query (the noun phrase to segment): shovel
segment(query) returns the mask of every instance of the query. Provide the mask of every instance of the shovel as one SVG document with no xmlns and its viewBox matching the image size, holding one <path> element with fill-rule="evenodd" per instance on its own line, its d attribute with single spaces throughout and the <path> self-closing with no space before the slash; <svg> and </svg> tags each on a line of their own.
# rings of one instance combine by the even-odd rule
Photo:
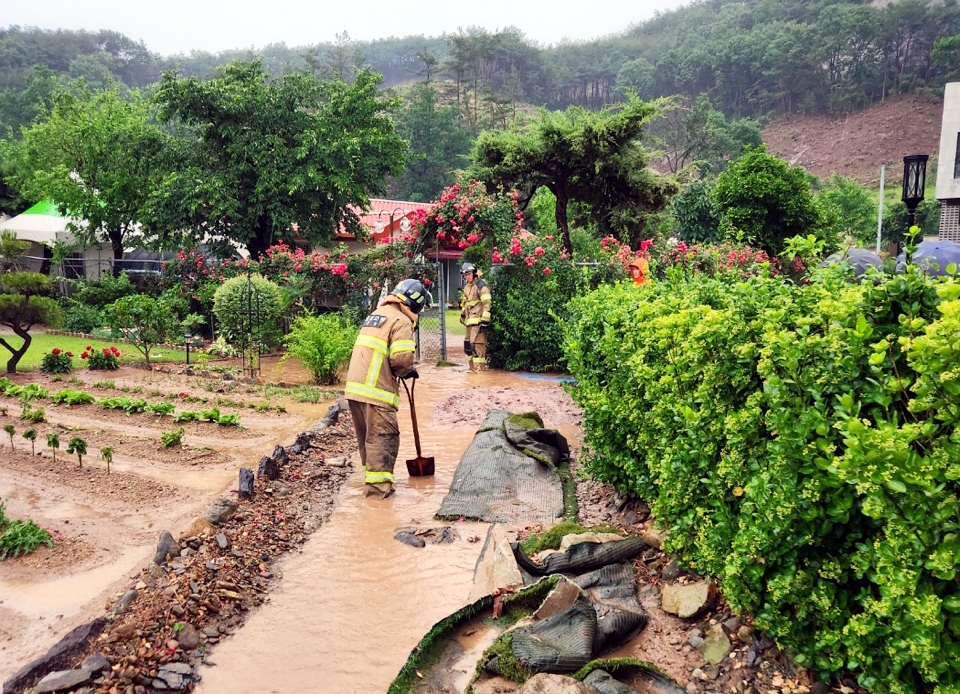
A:
<svg viewBox="0 0 960 694">
<path fill-rule="evenodd" d="M 417 379 L 413 379 L 413 383 L 408 390 L 406 380 L 400 379 L 408 396 L 413 431 L 417 457 L 414 459 L 405 460 L 408 472 L 411 477 L 422 476 L 433 476 L 435 472 L 435 464 L 434 457 L 422 457 L 414 400 L 414 392 Z"/>
</svg>

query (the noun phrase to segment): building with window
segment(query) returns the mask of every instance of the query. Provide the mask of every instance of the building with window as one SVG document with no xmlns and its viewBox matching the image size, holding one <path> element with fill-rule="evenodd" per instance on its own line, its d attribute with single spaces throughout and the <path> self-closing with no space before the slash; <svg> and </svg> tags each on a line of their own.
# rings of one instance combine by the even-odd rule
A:
<svg viewBox="0 0 960 694">
<path fill-rule="evenodd" d="M 945 85 L 944 100 L 936 184 L 936 198 L 941 204 L 939 239 L 960 242 L 960 82 L 952 82 Z"/>
</svg>

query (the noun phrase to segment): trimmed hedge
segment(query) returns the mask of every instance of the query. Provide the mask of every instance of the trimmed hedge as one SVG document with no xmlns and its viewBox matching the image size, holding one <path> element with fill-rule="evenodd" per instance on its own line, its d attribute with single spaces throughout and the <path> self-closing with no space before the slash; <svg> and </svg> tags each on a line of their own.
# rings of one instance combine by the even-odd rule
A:
<svg viewBox="0 0 960 694">
<path fill-rule="evenodd" d="M 861 684 L 877 693 L 960 692 L 960 591 L 956 571 L 960 558 L 960 433 L 960 284 L 906 274 L 850 285 L 839 270 L 828 270 L 803 287 L 762 276 L 743 281 L 671 273 L 665 281 L 639 287 L 623 283 L 604 287 L 571 303 L 571 319 L 565 326 L 565 359 L 577 382 L 572 396 L 583 408 L 590 473 L 650 502 L 655 517 L 670 530 L 666 546 L 699 572 L 716 577 L 734 610 L 755 615 L 757 623 L 802 663 L 828 675 L 846 668 L 858 673 Z"/>
</svg>

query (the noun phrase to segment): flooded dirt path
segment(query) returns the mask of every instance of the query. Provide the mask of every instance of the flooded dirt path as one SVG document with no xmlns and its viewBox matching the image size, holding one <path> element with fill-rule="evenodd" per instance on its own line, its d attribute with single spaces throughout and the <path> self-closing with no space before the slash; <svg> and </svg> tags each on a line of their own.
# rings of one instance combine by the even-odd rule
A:
<svg viewBox="0 0 960 694">
<path fill-rule="evenodd" d="M 451 523 L 459 537 L 453 544 L 429 544 L 421 550 L 393 540 L 396 530 L 405 526 L 432 527 L 443 525 L 431 519 L 448 489 L 456 466 L 491 404 L 514 402 L 549 410 L 556 399 L 568 400 L 556 382 L 496 372 L 469 374 L 462 368 L 438 368 L 420 364 L 416 399 L 422 454 L 436 457 L 436 475 L 431 478 L 409 478 L 403 461 L 416 456 L 405 394 L 400 410 L 401 445 L 396 472 L 396 494 L 385 502 L 362 496 L 363 480 L 359 467 L 341 493 L 336 509 L 324 525 L 304 546 L 302 551 L 281 565 L 283 579 L 267 605 L 263 606 L 234 637 L 218 645 L 211 657 L 216 667 L 203 667 L 199 694 L 334 692 L 384 692 L 418 642 L 434 623 L 466 604 L 473 580 L 473 571 L 488 525 L 476 523 Z M 577 417 L 566 411 L 559 422 L 544 414 L 545 426 L 558 428 L 573 441 L 577 433 Z"/>
</svg>

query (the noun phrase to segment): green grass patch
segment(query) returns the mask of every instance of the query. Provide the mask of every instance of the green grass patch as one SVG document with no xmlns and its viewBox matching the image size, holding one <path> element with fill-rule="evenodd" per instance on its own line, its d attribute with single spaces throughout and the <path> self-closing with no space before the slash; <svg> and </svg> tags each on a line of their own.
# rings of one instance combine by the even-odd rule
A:
<svg viewBox="0 0 960 694">
<path fill-rule="evenodd" d="M 73 352 L 72 362 L 74 369 L 86 368 L 86 362 L 80 359 L 80 355 L 88 345 L 97 350 L 116 345 L 122 354 L 120 363 L 142 363 L 144 358 L 134 345 L 83 337 L 52 335 L 44 333 L 34 333 L 32 337 L 30 347 L 18 364 L 18 371 L 27 371 L 38 370 L 45 354 L 50 353 L 52 349 L 58 348 L 65 352 Z M 185 361 L 185 354 L 183 350 L 160 347 L 151 352 L 151 362 L 172 362 L 176 363 Z M 15 335 L 5 335 L 4 339 L 16 349 L 23 344 L 22 339 Z M 0 348 L 0 365 L 5 365 L 11 355 L 5 348 Z"/>
<path fill-rule="evenodd" d="M 263 396 L 268 399 L 274 396 L 286 397 L 291 399 L 296 402 L 303 402 L 315 404 L 322 401 L 335 400 L 338 396 L 338 392 L 313 386 L 300 386 L 284 387 L 272 385 L 264 386 Z"/>
<path fill-rule="evenodd" d="M 447 333 L 460 336 L 465 336 L 465 326 L 460 323 L 460 309 L 447 309 L 445 313 L 445 328 Z"/>
<path fill-rule="evenodd" d="M 564 536 L 570 534 L 580 534 L 589 532 L 600 533 L 613 533 L 622 534 L 621 530 L 615 526 L 607 524 L 589 527 L 570 521 L 565 521 L 541 533 L 532 535 L 520 542 L 520 546 L 528 556 L 546 549 L 558 549 Z"/>
</svg>

